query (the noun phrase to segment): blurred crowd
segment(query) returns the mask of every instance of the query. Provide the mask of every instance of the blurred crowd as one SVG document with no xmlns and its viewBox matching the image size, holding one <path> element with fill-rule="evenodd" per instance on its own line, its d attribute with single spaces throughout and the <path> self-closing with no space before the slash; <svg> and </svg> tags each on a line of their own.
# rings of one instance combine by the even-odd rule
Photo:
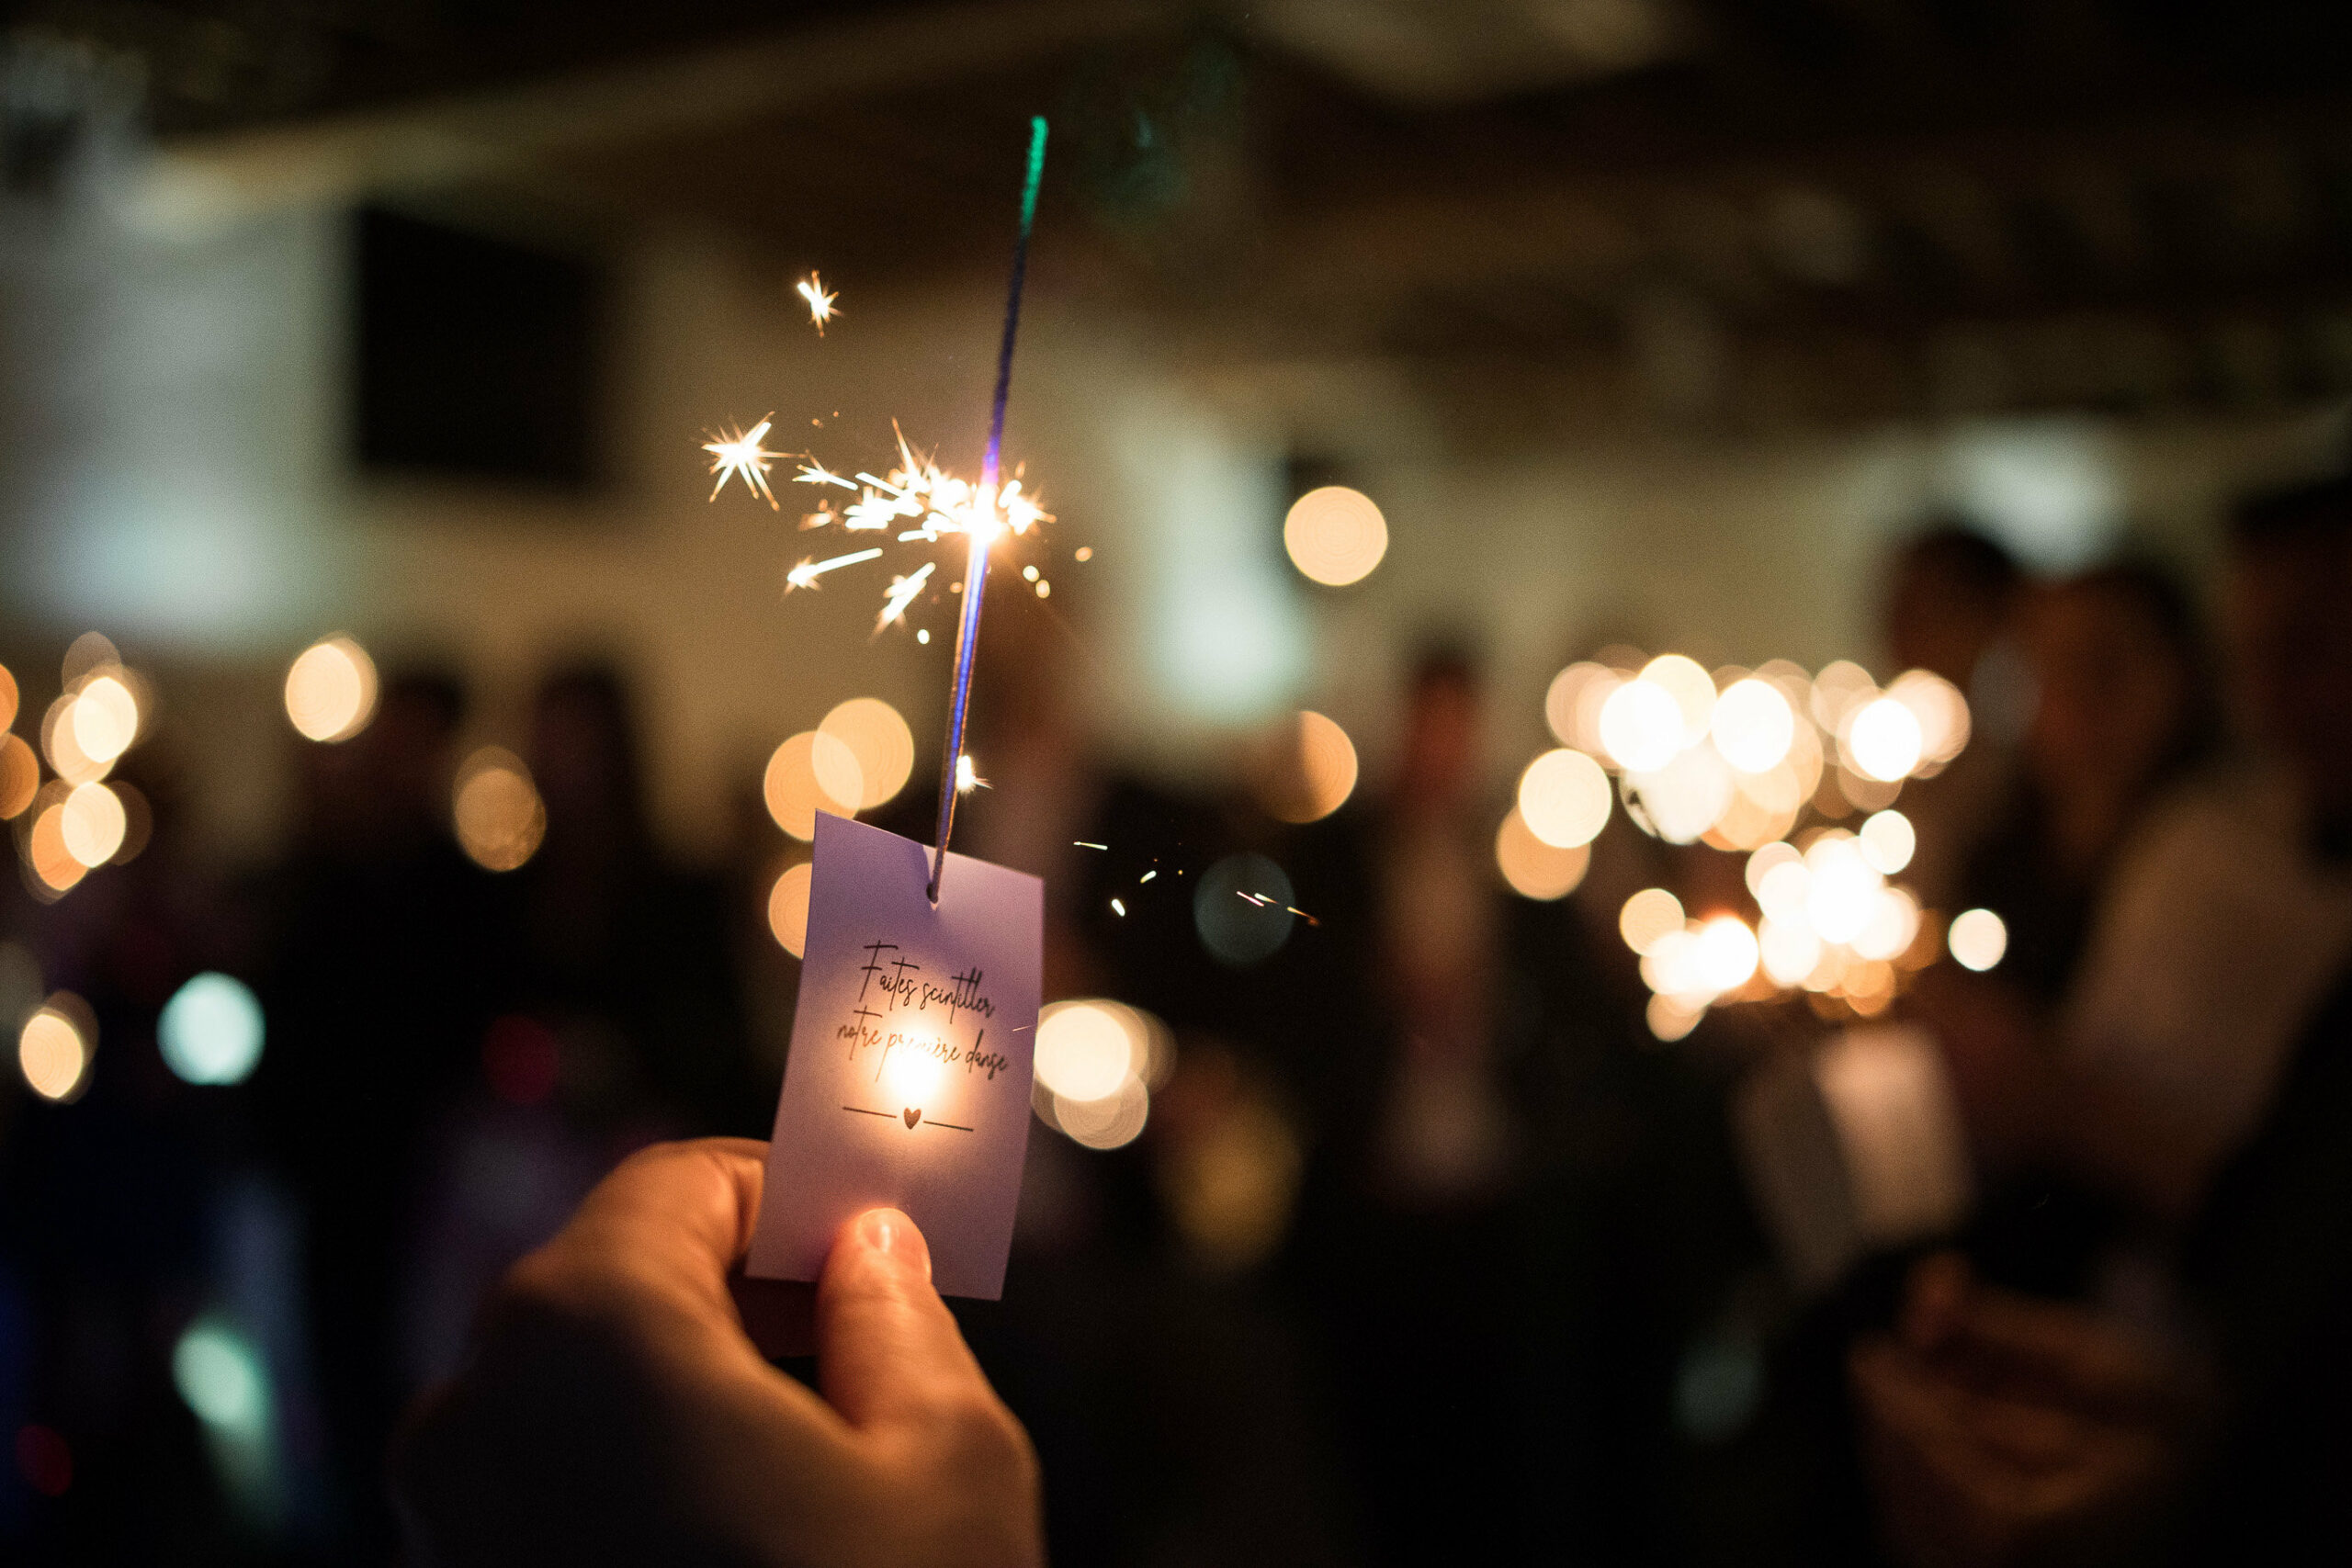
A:
<svg viewBox="0 0 2352 1568">
<path fill-rule="evenodd" d="M 1114 997 L 1164 1022 L 1174 1050 L 1141 1136 L 1102 1151 L 1035 1123 L 1005 1300 L 956 1305 L 976 1352 L 1040 1450 L 1053 1554 L 1064 1563 L 1419 1563 L 1492 1554 L 1607 1562 L 1969 1563 L 2344 1559 L 2352 1542 L 2352 479 L 2244 502 L 2210 600 L 2137 558 L 2041 581 L 1958 520 L 1933 521 L 1886 564 L 1883 651 L 1970 694 L 1977 739 L 1952 767 L 1904 787 L 1925 905 L 1996 910 L 2010 938 L 1995 969 L 1922 968 L 1884 1014 L 1833 1021 L 1804 998 L 1717 1011 L 1672 1044 L 1654 1039 L 1619 906 L 1653 884 L 1730 904 L 1715 852 L 1610 827 L 1576 891 L 1548 902 L 1513 895 L 1495 874 L 1486 688 L 1475 647 L 1430 640 L 1399 694 L 1396 765 L 1333 816 L 1291 824 L 1250 787 L 1184 791 L 1107 768 L 1085 743 L 1057 642 L 988 652 L 975 723 L 990 766 L 958 825 L 958 848 L 1046 877 L 1046 997 Z M 649 826 L 628 685 L 614 667 L 588 662 L 546 677 L 520 750 L 545 806 L 545 839 L 519 869 L 494 874 L 461 853 L 447 823 L 468 693 L 443 671 L 391 671 L 371 725 L 342 744 L 300 744 L 300 827 L 276 864 L 223 881 L 179 852 L 173 780 L 147 777 L 154 847 L 53 905 L 0 893 L 0 935 L 89 1005 L 102 1046 L 72 1104 L 0 1097 L 0 1543 L 25 1562 L 389 1562 L 396 1549 L 380 1456 L 407 1401 L 454 1365 L 481 1292 L 630 1149 L 666 1136 L 767 1132 L 795 979 L 764 917 L 780 845 L 754 806 L 724 875 L 673 864 Z M 1828 1094 L 1771 1117 L 1743 1109 L 1856 1030 L 1906 1042 L 1961 1128 L 1965 1217 L 1923 1229 L 1872 1219 L 1913 1211 L 1903 1106 Z M 249 983 L 267 1021 L 258 1070 L 233 1089 L 183 1083 L 153 1047 L 164 1002 L 203 970 Z M 1307 919 L 1219 934 L 1177 884 L 1242 855 L 1273 868 Z M 203 1405 L 192 1333 L 242 1367 L 247 1420 Z M 877 820 L 925 840 L 932 791 L 919 779 Z M 1789 1248 L 1826 1224 L 1860 1239 L 1826 1272 Z"/>
</svg>

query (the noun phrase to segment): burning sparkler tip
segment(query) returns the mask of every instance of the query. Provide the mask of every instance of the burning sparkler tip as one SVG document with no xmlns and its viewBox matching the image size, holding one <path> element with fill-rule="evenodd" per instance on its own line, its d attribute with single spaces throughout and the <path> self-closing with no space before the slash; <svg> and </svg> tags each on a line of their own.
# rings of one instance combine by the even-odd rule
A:
<svg viewBox="0 0 2352 1568">
<path fill-rule="evenodd" d="M 808 277 L 797 284 L 795 290 L 808 302 L 812 323 L 822 337 L 826 323 L 840 313 L 833 303 L 839 295 L 824 290 L 819 273 L 812 269 Z"/>
</svg>

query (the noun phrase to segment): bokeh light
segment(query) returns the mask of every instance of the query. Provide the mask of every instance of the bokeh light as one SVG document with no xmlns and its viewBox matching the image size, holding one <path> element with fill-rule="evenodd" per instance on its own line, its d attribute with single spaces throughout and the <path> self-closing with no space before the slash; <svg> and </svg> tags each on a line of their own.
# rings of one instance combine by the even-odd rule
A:
<svg viewBox="0 0 2352 1568">
<path fill-rule="evenodd" d="M 1694 843 L 1713 827 L 1731 803 L 1734 795 L 1733 777 L 1725 763 L 1711 746 L 1693 745 L 1655 771 L 1626 773 L 1629 811 L 1636 822 L 1669 843 Z"/>
<path fill-rule="evenodd" d="M 1744 869 L 1744 880 L 1750 893 L 1763 904 L 1765 878 L 1777 867 L 1788 864 L 1801 864 L 1803 856 L 1793 845 L 1783 841 L 1776 841 L 1759 847 L 1747 856 Z"/>
<path fill-rule="evenodd" d="M 1685 919 L 1681 904 L 1670 891 L 1652 886 L 1632 895 L 1622 908 L 1619 921 L 1620 934 L 1634 953 L 1645 955 L 1670 934 L 1683 931 Z"/>
<path fill-rule="evenodd" d="M 78 699 L 72 691 L 61 695 L 45 713 L 40 731 L 41 750 L 57 777 L 71 786 L 101 779 L 110 771 L 111 762 L 91 757 L 81 749 L 73 713 Z"/>
<path fill-rule="evenodd" d="M 37 801 L 33 821 L 25 843 L 25 858 L 39 883 L 51 893 L 62 895 L 79 883 L 90 869 L 73 855 L 64 840 L 64 806 L 62 797 L 44 805 Z M 53 784 L 42 792 L 44 796 L 60 786 Z"/>
<path fill-rule="evenodd" d="M 1679 746 L 1693 746 L 1708 735 L 1717 697 L 1716 682 L 1704 667 L 1682 654 L 1662 654 L 1645 665 L 1639 678 L 1666 691 L 1676 704 L 1680 722 Z"/>
<path fill-rule="evenodd" d="M 1996 967 L 2006 954 L 2007 933 L 2005 922 L 1993 911 L 1981 908 L 1966 910 L 1953 918 L 1947 933 L 1947 946 L 1955 961 L 1972 971 L 1984 972 Z"/>
<path fill-rule="evenodd" d="M 34 1093 L 53 1103 L 72 1100 L 85 1087 L 95 1053 L 96 1034 L 92 1013 L 78 998 L 61 991 L 26 1020 L 17 1034 L 17 1062 L 24 1079 Z"/>
<path fill-rule="evenodd" d="M 1850 711 L 1878 695 L 1874 679 L 1858 664 L 1843 660 L 1827 664 L 1813 679 L 1809 699 L 1812 715 L 1822 730 L 1832 735 L 1840 734 Z"/>
<path fill-rule="evenodd" d="M 1607 666 L 1582 660 L 1559 671 L 1547 688 L 1544 705 L 1546 724 L 1559 743 L 1596 755 L 1605 752 L 1600 732 L 1600 715 L 1608 698 L 1623 682 L 1623 677 Z"/>
<path fill-rule="evenodd" d="M 29 745 L 15 734 L 0 735 L 0 820 L 12 819 L 20 815 L 30 806 L 40 786 L 40 761 Z"/>
<path fill-rule="evenodd" d="M 13 725 L 19 705 L 20 695 L 18 684 L 13 674 L 4 664 L 0 664 L 0 730 L 5 730 Z"/>
<path fill-rule="evenodd" d="M 1131 1077 L 1110 1097 L 1087 1102 L 1057 1096 L 1053 1099 L 1057 1122 L 1065 1134 L 1086 1147 L 1104 1152 L 1125 1145 L 1141 1134 L 1148 1120 L 1149 1092 L 1140 1081 Z"/>
<path fill-rule="evenodd" d="M 1891 808 L 1874 813 L 1863 822 L 1857 836 L 1863 854 L 1874 869 L 1886 875 L 1897 874 L 1907 866 L 1916 852 L 1917 833 L 1908 818 L 1899 811 Z"/>
<path fill-rule="evenodd" d="M 1063 1101 L 1092 1102 L 1117 1094 L 1129 1077 L 1139 1077 L 1145 1055 L 1145 1038 L 1123 1007 L 1092 999 L 1053 1003 L 1040 1013 L 1034 1061 L 1038 1080 Z"/>
<path fill-rule="evenodd" d="M 788 738 L 772 755 L 763 778 L 763 796 L 771 816 L 788 836 L 806 841 L 813 839 L 816 815 L 821 810 L 843 817 L 854 816 L 865 793 L 863 773 L 854 752 L 840 738 L 819 731 L 805 731 Z"/>
<path fill-rule="evenodd" d="M 1973 729 L 1967 701 L 1958 688 L 1943 677 L 1923 669 L 1905 671 L 1889 686 L 1887 694 L 1910 710 L 1920 726 L 1922 767 L 1939 768 L 1955 758 L 1968 742 Z"/>
<path fill-rule="evenodd" d="M 1919 763 L 1922 753 L 1921 724 L 1909 707 L 1894 697 L 1879 697 L 1856 709 L 1844 734 L 1844 750 L 1854 770 L 1868 779 L 1887 783 L 1896 782 L 1907 776 Z"/>
<path fill-rule="evenodd" d="M 1814 930 L 1826 942 L 1849 943 L 1868 923 L 1883 880 L 1865 860 L 1854 837 L 1840 830 L 1822 834 L 1805 852 L 1804 868 L 1808 874 L 1805 913 Z"/>
<path fill-rule="evenodd" d="M 273 1398 L 268 1375 L 258 1352 L 247 1337 L 226 1323 L 207 1317 L 191 1325 L 177 1341 L 172 1359 L 174 1384 L 185 1403 L 205 1426 L 232 1439 L 251 1442 L 267 1433 L 271 1421 Z"/>
<path fill-rule="evenodd" d="M 1522 773 L 1517 791 L 1517 811 L 1529 831 L 1550 847 L 1565 850 L 1589 844 L 1607 824 L 1612 789 L 1608 776 L 1597 762 L 1581 751 L 1557 748 L 1536 758 Z"/>
<path fill-rule="evenodd" d="M 1781 987 L 1800 986 L 1820 962 L 1823 945 L 1817 935 L 1801 920 L 1785 920 L 1767 916 L 1758 932 L 1760 964 L 1770 980 Z"/>
<path fill-rule="evenodd" d="M 1295 568 L 1311 581 L 1332 587 L 1346 586 L 1361 581 L 1379 565 L 1389 544 L 1385 521 L 1377 505 L 1361 492 L 1344 486 L 1327 486 L 1307 491 L 1293 503 L 1284 520 L 1284 547 Z"/>
<path fill-rule="evenodd" d="M 1261 854 L 1243 853 L 1224 858 L 1211 865 L 1202 876 L 1193 899 L 1194 927 L 1205 949 L 1219 961 L 1232 966 L 1248 966 L 1269 957 L 1286 942 L 1295 919 L 1288 907 L 1296 902 L 1291 883 L 1280 865 Z"/>
<path fill-rule="evenodd" d="M 116 673 L 103 673 L 87 680 L 74 696 L 69 711 L 74 744 L 82 754 L 96 763 L 111 764 L 128 750 L 137 737 L 140 717 L 137 701 L 128 684 Z"/>
<path fill-rule="evenodd" d="M 1652 681 L 1638 679 L 1615 686 L 1602 705 L 1599 717 L 1600 738 L 1603 750 L 1620 768 L 1631 773 L 1646 773 L 1663 767 L 1683 748 L 1684 713 L 1670 692 Z"/>
<path fill-rule="evenodd" d="M 1659 993 L 1652 996 L 1645 1008 L 1645 1020 L 1654 1037 L 1663 1043 L 1672 1043 L 1687 1037 L 1703 1019 L 1708 1009 L 1705 1003 L 1693 1004 L 1668 993 Z"/>
<path fill-rule="evenodd" d="M 1351 795 L 1359 777 L 1358 755 L 1351 739 L 1339 724 L 1322 714 L 1303 710 L 1288 717 L 1279 728 L 1261 773 L 1261 793 L 1266 810 L 1279 820 L 1299 824 L 1318 820 L 1338 810 Z"/>
<path fill-rule="evenodd" d="M 222 1086 L 242 1083 L 256 1066 L 265 1046 L 265 1015 L 254 993 L 237 978 L 217 972 L 205 972 L 193 976 L 171 997 L 158 1021 L 158 1044 L 165 1063 L 179 1078 L 195 1085 Z"/>
<path fill-rule="evenodd" d="M 811 863 L 803 862 L 785 869 L 772 887 L 767 905 L 767 916 L 771 933 L 781 947 L 796 958 L 804 956 L 812 873 Z"/>
<path fill-rule="evenodd" d="M 120 799 L 105 783 L 88 783 L 74 788 L 58 807 L 59 837 L 67 853 L 86 869 L 107 864 L 123 846 L 129 820 Z"/>
<path fill-rule="evenodd" d="M 320 640 L 299 655 L 289 667 L 284 685 L 284 702 L 288 716 L 297 731 L 311 740 L 328 743 L 345 741 L 364 730 L 372 718 L 378 696 L 378 675 L 373 660 L 356 640 L 340 634 Z"/>
<path fill-rule="evenodd" d="M 1751 676 L 1733 682 L 1716 701 L 1710 728 L 1717 750 L 1731 766 L 1746 773 L 1763 774 L 1779 766 L 1787 757 L 1795 737 L 1795 716 L 1785 694 L 1770 682 Z"/>
<path fill-rule="evenodd" d="M 1850 944 L 1857 954 L 1866 959 L 1884 961 L 1893 959 L 1909 950 L 1918 932 L 1921 913 L 1917 900 L 1906 889 L 1883 886 L 1874 897 L 1862 930 L 1855 935 Z"/>
<path fill-rule="evenodd" d="M 515 870 L 531 859 L 544 838 L 547 815 L 526 765 L 510 750 L 487 746 L 470 755 L 459 770 L 454 798 L 454 824 L 460 847 L 479 864 L 495 873 Z"/>
<path fill-rule="evenodd" d="M 1708 989 L 1720 995 L 1738 989 L 1755 975 L 1759 958 L 1758 939 L 1744 921 L 1736 916 L 1725 914 L 1705 921 L 1696 931 L 1693 964 Z"/>
<path fill-rule="evenodd" d="M 914 740 L 908 724 L 892 705 L 876 698 L 863 697 L 847 700 L 830 711 L 819 727 L 818 735 L 837 740 L 845 748 L 857 767 L 857 809 L 869 810 L 888 803 L 904 787 L 914 762 Z M 820 773 L 821 785 L 831 793 L 847 785 L 848 778 L 831 749 L 812 746 L 811 768 Z"/>
<path fill-rule="evenodd" d="M 1589 845 L 1559 848 L 1545 842 L 1531 829 L 1516 807 L 1505 818 L 1496 836 L 1495 850 L 1497 864 L 1504 879 L 1515 893 L 1531 899 L 1547 901 L 1564 897 L 1581 883 L 1590 863 Z"/>
</svg>

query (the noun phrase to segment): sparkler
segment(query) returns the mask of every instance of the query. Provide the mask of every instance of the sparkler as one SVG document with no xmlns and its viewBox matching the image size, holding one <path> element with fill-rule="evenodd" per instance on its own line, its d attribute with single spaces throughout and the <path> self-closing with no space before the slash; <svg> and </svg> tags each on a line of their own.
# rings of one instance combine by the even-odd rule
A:
<svg viewBox="0 0 2352 1568">
<path fill-rule="evenodd" d="M 776 454 L 763 449 L 760 443 L 772 427 L 773 412 L 748 431 L 726 436 L 711 432 L 712 439 L 703 444 L 703 449 L 712 454 L 711 472 L 718 478 L 710 499 L 715 500 L 730 477 L 741 475 L 748 491 L 767 501 L 772 509 L 780 510 L 766 478 L 767 470 Z"/>
<path fill-rule="evenodd" d="M 786 573 L 787 591 L 803 588 L 814 590 L 819 586 L 817 579 L 827 572 L 877 558 L 883 553 L 878 547 L 837 556 L 819 563 L 806 558 Z"/>
<path fill-rule="evenodd" d="M 894 578 L 876 626 L 876 636 L 882 628 L 901 618 L 909 605 L 922 591 L 935 569 L 935 561 L 925 564 L 913 574 Z"/>
<path fill-rule="evenodd" d="M 967 547 L 943 764 L 937 829 L 927 895 L 935 904 L 958 795 L 985 785 L 964 751 L 965 731 L 990 546 L 1001 534 L 1023 535 L 1052 517 L 1025 491 L 1019 468 L 1008 480 L 1001 472 L 1001 443 L 1029 247 L 1048 131 L 1043 117 L 1033 117 L 1009 291 L 981 474 L 977 484 L 946 472 L 929 456 L 918 457 L 902 431 L 897 431 L 899 461 L 885 476 L 860 469 L 853 478 L 832 472 L 811 454 L 804 457 L 793 479 L 820 492 L 816 507 L 801 518 L 803 531 L 837 525 L 845 533 L 883 533 L 898 544 L 933 544 L 953 534 L 966 537 Z M 739 476 L 755 496 L 781 511 L 767 479 L 769 465 L 778 456 L 759 445 L 772 427 L 773 412 L 747 432 L 712 437 L 703 445 L 713 459 L 714 502 L 730 478 Z M 912 573 L 892 578 L 875 630 L 903 621 L 908 609 L 928 586 L 938 563 L 933 560 Z M 822 574 L 881 557 L 878 545 L 820 560 L 806 557 L 786 573 L 787 591 L 816 588 Z M 815 271 L 797 286 L 819 330 L 838 312 Z M 832 489 L 851 491 L 857 499 L 835 507 Z M 1040 598 L 1050 585 L 1033 577 Z"/>
<path fill-rule="evenodd" d="M 1046 150 L 1047 124 L 1042 116 L 1031 120 L 1031 138 L 992 405 L 989 435 L 984 456 L 980 487 L 983 514 L 971 531 L 948 718 L 933 863 L 927 895 L 935 904 L 958 795 L 956 784 L 965 761 L 963 745 L 973 665 L 988 566 L 988 550 L 993 536 L 999 485 L 1001 440 L 1026 264 Z"/>
<path fill-rule="evenodd" d="M 824 291 L 819 273 L 812 270 L 808 277 L 797 284 L 797 290 L 808 302 L 812 321 L 821 337 L 826 323 L 839 313 L 833 304 L 838 293 Z"/>
</svg>

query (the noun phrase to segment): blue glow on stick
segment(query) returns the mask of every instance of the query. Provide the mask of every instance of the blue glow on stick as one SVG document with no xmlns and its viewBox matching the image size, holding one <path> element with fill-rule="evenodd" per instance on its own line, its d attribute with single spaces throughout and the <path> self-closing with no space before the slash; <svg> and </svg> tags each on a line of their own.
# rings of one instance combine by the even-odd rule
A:
<svg viewBox="0 0 2352 1568">
<path fill-rule="evenodd" d="M 927 895 L 936 904 L 944 858 L 953 828 L 968 704 L 991 535 L 974 533 L 967 558 L 948 716 L 934 854 Z M 1025 274 L 1026 256 L 1044 164 L 1048 125 L 1043 117 L 1034 117 L 1008 300 L 995 381 L 989 430 L 980 479 L 992 508 L 1000 477 L 1001 439 Z"/>
</svg>

